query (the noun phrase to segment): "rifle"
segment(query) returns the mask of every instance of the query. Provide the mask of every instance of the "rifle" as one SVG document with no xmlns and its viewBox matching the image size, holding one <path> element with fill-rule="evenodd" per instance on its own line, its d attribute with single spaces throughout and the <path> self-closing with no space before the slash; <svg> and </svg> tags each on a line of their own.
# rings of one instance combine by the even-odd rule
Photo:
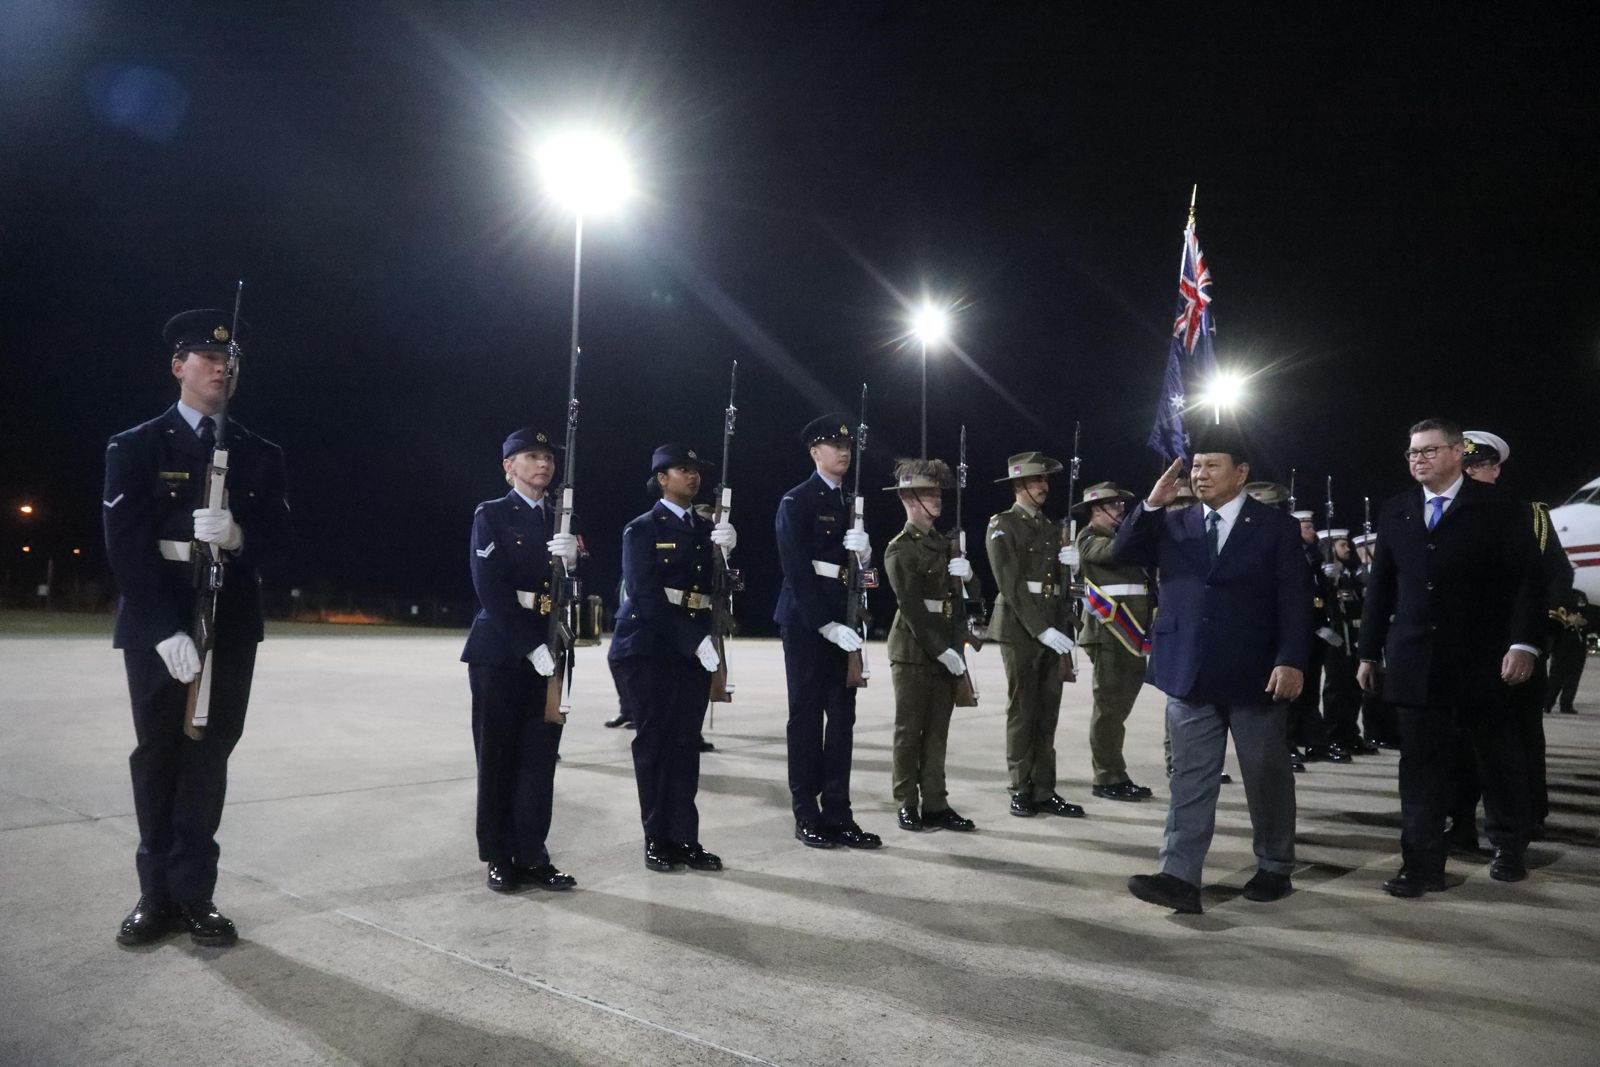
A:
<svg viewBox="0 0 1600 1067">
<path fill-rule="evenodd" d="M 857 556 L 852 551 L 848 563 L 848 597 L 846 609 L 845 625 L 861 634 L 864 640 L 868 635 L 871 621 L 868 605 L 867 590 L 878 585 L 876 570 L 862 566 Z M 856 436 L 852 496 L 849 505 L 855 530 L 864 530 L 864 498 L 861 493 L 862 466 L 867 444 L 868 425 L 866 419 L 867 385 L 863 382 L 861 390 L 861 413 Z M 846 686 L 850 688 L 865 688 L 870 678 L 864 648 L 847 654 Z"/>
<path fill-rule="evenodd" d="M 215 626 L 218 598 L 225 581 L 225 553 L 217 545 L 195 543 L 193 547 L 195 598 L 192 631 L 200 668 L 187 687 L 183 732 L 191 739 L 200 740 L 208 723 L 213 673 L 207 670 L 216 639 Z M 222 399 L 215 421 L 215 442 L 205 477 L 205 507 L 219 509 L 228 507 L 226 483 L 229 458 L 225 439 L 228 401 L 237 381 L 241 352 L 237 339 L 243 283 L 242 278 L 237 284 L 231 331 L 228 339 Z"/>
<path fill-rule="evenodd" d="M 1326 562 L 1332 562 L 1332 533 L 1335 517 L 1332 484 L 1332 476 L 1327 475 L 1325 485 L 1325 529 L 1328 536 L 1322 539 Z"/>
<path fill-rule="evenodd" d="M 952 577 L 954 585 L 953 596 L 958 607 L 951 612 L 951 644 L 965 664 L 969 632 L 965 583 Z M 962 525 L 962 495 L 966 484 L 968 469 L 966 461 L 966 427 L 961 425 L 956 484 L 955 530 L 957 554 L 964 559 L 966 555 L 966 535 Z M 979 695 L 972 679 L 970 666 L 956 680 L 955 707 L 973 707 L 979 704 Z"/>
<path fill-rule="evenodd" d="M 548 680 L 543 718 L 546 723 L 564 724 L 570 711 L 571 670 L 575 654 L 574 649 L 582 582 L 567 568 L 564 558 L 551 559 L 553 585 L 546 644 L 555 664 L 554 671 Z M 556 511 L 556 533 L 567 534 L 571 533 L 575 479 L 575 455 L 579 409 L 576 388 L 581 350 L 577 344 L 577 322 L 574 318 L 569 377 L 569 393 L 565 442 L 565 468 Z"/>
<path fill-rule="evenodd" d="M 1363 533 L 1369 536 L 1373 533 L 1373 526 L 1371 518 L 1370 503 L 1370 497 L 1364 495 L 1363 500 Z"/>
<path fill-rule="evenodd" d="M 1079 479 L 1081 462 L 1081 421 L 1075 421 L 1073 453 L 1068 470 L 1068 517 L 1062 520 L 1061 526 L 1067 533 L 1069 543 L 1076 544 L 1076 521 L 1070 509 L 1076 504 L 1076 485 Z M 1083 593 L 1075 570 L 1069 573 L 1066 585 L 1066 594 L 1069 599 L 1069 613 L 1073 621 L 1072 635 L 1075 639 L 1078 632 L 1078 609 Z M 1059 672 L 1061 681 L 1074 684 L 1077 680 L 1075 652 L 1070 651 L 1059 659 Z"/>
<path fill-rule="evenodd" d="M 734 631 L 733 595 L 743 590 L 742 572 L 729 567 L 726 550 L 718 548 L 713 551 L 713 598 L 711 636 L 720 660 L 719 666 L 712 679 L 709 700 L 713 702 L 732 702 L 735 686 L 728 681 L 726 642 Z M 729 467 L 737 414 L 736 399 L 737 360 L 733 360 L 730 375 L 729 399 L 724 414 L 721 479 L 717 492 L 714 523 L 726 522 L 731 511 L 732 492 L 729 476 Z"/>
<path fill-rule="evenodd" d="M 1297 509 L 1297 503 L 1295 491 L 1296 474 L 1296 470 L 1292 467 L 1288 491 L 1288 498 L 1289 510 L 1291 513 Z"/>
</svg>

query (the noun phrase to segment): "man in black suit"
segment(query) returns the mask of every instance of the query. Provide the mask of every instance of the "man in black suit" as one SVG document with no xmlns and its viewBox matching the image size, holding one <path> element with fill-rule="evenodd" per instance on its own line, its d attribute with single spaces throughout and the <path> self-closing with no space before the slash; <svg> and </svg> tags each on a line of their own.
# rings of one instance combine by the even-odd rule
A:
<svg viewBox="0 0 1600 1067">
<path fill-rule="evenodd" d="M 1510 687 L 1527 683 L 1532 676 L 1543 625 L 1539 551 L 1524 504 L 1494 487 L 1463 477 L 1463 433 L 1455 423 L 1431 418 L 1412 426 L 1406 460 L 1419 487 L 1389 499 L 1380 510 L 1378 541 L 1363 612 L 1358 679 L 1367 692 L 1381 691 L 1396 708 L 1401 747 L 1402 869 L 1382 887 L 1393 896 L 1412 897 L 1444 889 L 1445 837 L 1453 733 L 1466 734 L 1476 755 L 1486 814 L 1486 830 L 1495 850 L 1490 876 L 1505 882 L 1526 877 L 1523 855 L 1531 825 L 1526 775 L 1516 719 L 1505 710 L 1514 702 Z"/>
<path fill-rule="evenodd" d="M 1152 626 L 1148 680 L 1168 695 L 1166 714 L 1172 745 L 1171 797 L 1158 874 L 1132 876 L 1128 889 L 1140 899 L 1186 913 L 1200 913 L 1200 877 L 1213 832 L 1227 738 L 1232 733 L 1243 779 L 1259 869 L 1242 894 L 1253 901 L 1275 901 L 1290 891 L 1294 855 L 1295 797 L 1293 773 L 1286 758 L 1289 708 L 1304 684 L 1311 643 L 1311 584 L 1294 519 L 1242 492 L 1250 474 L 1242 436 L 1230 428 L 1213 427 L 1196 441 L 1190 479 L 1199 504 L 1175 511 L 1165 508 L 1176 496 L 1183 463 L 1176 460 L 1117 533 L 1112 555 L 1118 563 L 1158 567 L 1160 607 Z"/>
</svg>

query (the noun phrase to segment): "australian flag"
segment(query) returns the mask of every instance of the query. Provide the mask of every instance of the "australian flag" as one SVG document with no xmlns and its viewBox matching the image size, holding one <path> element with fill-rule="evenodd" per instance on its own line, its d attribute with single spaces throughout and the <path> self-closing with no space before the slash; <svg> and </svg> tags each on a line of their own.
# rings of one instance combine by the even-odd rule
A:
<svg viewBox="0 0 1600 1067">
<path fill-rule="evenodd" d="M 1211 278 L 1199 246 L 1192 215 L 1184 234 L 1184 247 L 1179 283 L 1179 298 L 1156 418 L 1147 444 L 1169 462 L 1186 454 L 1183 413 L 1187 404 L 1186 383 L 1210 377 L 1216 368 L 1213 347 L 1214 329 L 1211 313 Z"/>
</svg>

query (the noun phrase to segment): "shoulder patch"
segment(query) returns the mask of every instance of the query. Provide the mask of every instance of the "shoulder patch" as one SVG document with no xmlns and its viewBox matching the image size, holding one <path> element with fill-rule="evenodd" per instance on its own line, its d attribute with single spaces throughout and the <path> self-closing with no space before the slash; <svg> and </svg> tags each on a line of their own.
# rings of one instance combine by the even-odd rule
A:
<svg viewBox="0 0 1600 1067">
<path fill-rule="evenodd" d="M 481 559 L 487 559 L 495 549 L 496 545 L 491 541 L 484 549 L 475 549 L 475 554 Z"/>
</svg>

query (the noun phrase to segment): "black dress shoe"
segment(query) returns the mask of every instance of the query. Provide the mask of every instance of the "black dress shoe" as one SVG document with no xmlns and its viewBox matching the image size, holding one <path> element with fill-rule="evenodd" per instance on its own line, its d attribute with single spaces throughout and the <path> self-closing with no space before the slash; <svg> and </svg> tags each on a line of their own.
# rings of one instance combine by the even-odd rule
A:
<svg viewBox="0 0 1600 1067">
<path fill-rule="evenodd" d="M 173 930 L 175 914 L 172 904 L 166 900 L 146 895 L 142 895 L 129 915 L 122 921 L 116 939 L 119 944 L 129 946 L 148 944 L 165 936 Z"/>
<path fill-rule="evenodd" d="M 1232 784 L 1233 780 L 1232 775 L 1226 772 L 1222 772 L 1219 777 L 1222 784 Z"/>
<path fill-rule="evenodd" d="M 954 809 L 947 808 L 934 812 L 925 812 L 923 821 L 926 826 L 936 827 L 957 832 L 970 832 L 975 831 L 976 827 L 973 821 L 959 815 Z"/>
<path fill-rule="evenodd" d="M 901 806 L 898 812 L 897 819 L 898 824 L 901 829 L 913 832 L 922 832 L 925 827 L 916 807 L 912 805 Z"/>
<path fill-rule="evenodd" d="M 1256 874 L 1246 883 L 1241 894 L 1245 899 L 1256 902 L 1269 902 L 1278 900 L 1287 895 L 1292 889 L 1291 876 L 1259 869 Z"/>
<path fill-rule="evenodd" d="M 1330 744 L 1325 746 L 1314 746 L 1306 748 L 1303 757 L 1305 763 L 1325 761 L 1336 763 L 1348 763 L 1353 761 L 1353 757 L 1340 746 Z"/>
<path fill-rule="evenodd" d="M 797 823 L 794 834 L 795 838 L 810 848 L 829 849 L 836 847 L 836 841 L 813 823 Z"/>
<path fill-rule="evenodd" d="M 685 864 L 692 869 L 702 871 L 720 871 L 724 868 L 720 857 L 708 851 L 697 842 L 690 844 L 683 844 L 672 846 L 678 861 Z"/>
<path fill-rule="evenodd" d="M 838 844 L 857 849 L 876 849 L 882 847 L 882 839 L 877 835 L 863 830 L 854 821 L 830 824 L 823 829 Z"/>
<path fill-rule="evenodd" d="M 698 742 L 698 748 L 699 752 L 704 753 L 715 751 L 715 744 L 701 737 Z"/>
<path fill-rule="evenodd" d="M 179 902 L 177 910 L 179 928 L 189 933 L 196 944 L 213 947 L 231 945 L 237 941 L 237 932 L 233 923 L 219 912 L 212 901 L 208 898 Z"/>
<path fill-rule="evenodd" d="M 1010 814 L 1019 817 L 1034 817 L 1037 812 L 1032 802 L 1020 794 L 1013 794 L 1010 801 Z"/>
<path fill-rule="evenodd" d="M 1140 900 L 1169 908 L 1180 914 L 1202 914 L 1200 888 L 1168 873 L 1163 872 L 1152 875 L 1136 875 L 1129 878 L 1128 885 L 1129 891 Z"/>
<path fill-rule="evenodd" d="M 1354 761 L 1352 753 L 1339 744 L 1330 744 L 1325 750 L 1325 757 L 1329 762 L 1340 763 L 1350 763 Z"/>
<path fill-rule="evenodd" d="M 1447 887 L 1442 873 L 1427 875 L 1404 866 L 1394 877 L 1383 883 L 1382 887 L 1385 892 L 1393 896 L 1405 898 L 1421 897 L 1425 892 L 1435 892 L 1444 891 Z"/>
<path fill-rule="evenodd" d="M 1384 738 L 1367 738 L 1368 742 L 1374 747 L 1380 750 L 1398 750 L 1399 747 L 1398 742 Z"/>
<path fill-rule="evenodd" d="M 1489 869 L 1490 877 L 1495 880 L 1505 882 L 1517 882 L 1523 880 L 1528 876 L 1522 853 L 1514 853 L 1507 849 L 1495 849 Z"/>
<path fill-rule="evenodd" d="M 490 890 L 501 893 L 508 893 L 515 892 L 519 887 L 516 871 L 514 865 L 510 863 L 491 863 L 487 865 L 486 884 Z"/>
<path fill-rule="evenodd" d="M 1123 801 L 1140 801 L 1151 792 L 1147 790 L 1139 791 L 1143 788 L 1135 786 L 1130 782 L 1125 782 L 1106 785 L 1092 785 L 1092 793 L 1093 797 Z"/>
<path fill-rule="evenodd" d="M 1362 755 L 1367 756 L 1379 754 L 1380 748 L 1376 745 L 1364 740 L 1359 740 L 1345 748 L 1354 755 Z"/>
<path fill-rule="evenodd" d="M 518 886 L 530 885 L 550 891 L 564 891 L 575 887 L 576 881 L 574 877 L 561 871 L 552 864 L 547 863 L 541 865 L 529 867 L 518 864 L 513 867 Z"/>
<path fill-rule="evenodd" d="M 645 864 L 648 869 L 655 871 L 665 872 L 673 870 L 675 863 L 682 862 L 675 851 L 667 842 L 654 838 L 647 838 L 645 844 Z"/>
<path fill-rule="evenodd" d="M 1306 764 L 1297 753 L 1291 751 L 1288 758 L 1291 768 L 1294 773 L 1303 773 L 1306 769 Z"/>
<path fill-rule="evenodd" d="M 632 720 L 626 714 L 620 714 L 615 717 L 604 722 L 604 726 L 613 729 L 626 726 L 632 726 Z"/>
<path fill-rule="evenodd" d="M 1050 797 L 1035 804 L 1035 810 L 1044 813 L 1065 817 L 1077 818 L 1085 816 L 1085 811 L 1081 806 L 1067 802 L 1058 794 L 1052 794 Z"/>
</svg>

